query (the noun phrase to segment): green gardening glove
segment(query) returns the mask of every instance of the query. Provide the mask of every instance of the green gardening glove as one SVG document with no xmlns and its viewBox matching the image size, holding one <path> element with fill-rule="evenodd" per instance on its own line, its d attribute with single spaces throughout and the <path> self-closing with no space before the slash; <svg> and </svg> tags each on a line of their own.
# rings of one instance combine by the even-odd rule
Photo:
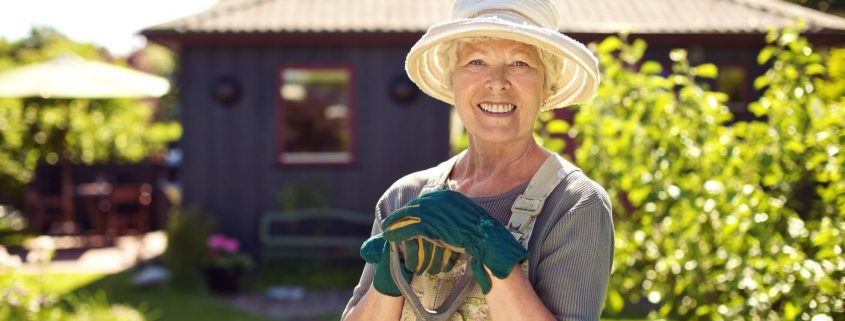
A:
<svg viewBox="0 0 845 321">
<path fill-rule="evenodd" d="M 457 261 L 459 254 L 448 248 L 436 245 L 429 241 L 423 238 L 417 237 L 402 242 L 404 251 L 405 267 L 408 271 L 412 271 L 415 275 L 420 275 L 425 272 L 431 274 L 435 274 L 451 271 Z"/>
<path fill-rule="evenodd" d="M 391 275 L 390 262 L 390 249 L 389 245 L 382 236 L 381 233 L 370 238 L 363 243 L 360 252 L 361 257 L 367 262 L 373 264 L 375 270 L 374 274 L 373 287 L 381 293 L 390 296 L 397 297 L 402 295 Z M 412 277 L 412 272 L 403 268 L 403 276 L 408 283 Z"/>
<path fill-rule="evenodd" d="M 470 266 L 476 279 L 484 294 L 490 293 L 491 281 L 484 269 L 485 265 L 496 278 L 503 279 L 509 275 L 517 263 L 525 259 L 527 255 L 526 249 L 520 245 L 506 228 L 487 213 L 485 209 L 460 193 L 448 190 L 442 190 L 426 194 L 415 199 L 393 212 L 382 222 L 383 236 L 385 240 L 393 242 L 404 241 L 419 237 L 440 241 L 452 247 L 462 249 L 472 257 Z"/>
</svg>

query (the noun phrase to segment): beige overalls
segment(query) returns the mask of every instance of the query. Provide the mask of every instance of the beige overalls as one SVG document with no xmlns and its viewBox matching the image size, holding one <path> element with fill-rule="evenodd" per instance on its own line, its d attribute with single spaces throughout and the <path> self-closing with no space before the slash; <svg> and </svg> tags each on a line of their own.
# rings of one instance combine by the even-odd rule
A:
<svg viewBox="0 0 845 321">
<path fill-rule="evenodd" d="M 511 209 L 512 213 L 507 227 L 517 240 L 527 249 L 536 218 L 540 214 L 545 200 L 560 182 L 565 175 L 577 168 L 555 154 L 549 156 L 532 178 L 524 193 L 518 196 Z M 428 309 L 433 309 L 442 304 L 444 299 L 452 292 L 452 288 L 466 271 L 467 265 L 465 259 L 457 262 L 451 271 L 434 275 L 426 273 L 413 278 L 410 285 L 424 307 Z M 451 316 L 451 321 L 484 321 L 489 320 L 487 304 L 480 287 L 476 284 L 456 313 Z M 439 174 L 436 179 L 425 186 L 419 194 L 422 195 L 437 190 L 445 188 L 447 177 L 459 156 L 456 156 L 438 166 Z M 416 316 L 410 303 L 406 298 L 400 320 L 416 321 Z M 528 258 L 521 265 L 522 272 L 528 277 Z"/>
</svg>

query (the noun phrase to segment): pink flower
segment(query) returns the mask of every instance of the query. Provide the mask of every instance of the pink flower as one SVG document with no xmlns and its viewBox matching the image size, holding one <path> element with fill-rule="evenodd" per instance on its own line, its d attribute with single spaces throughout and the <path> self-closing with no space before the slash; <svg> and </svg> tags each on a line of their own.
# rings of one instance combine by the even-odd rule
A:
<svg viewBox="0 0 845 321">
<path fill-rule="evenodd" d="M 230 253 L 234 253 L 238 251 L 239 249 L 239 243 L 237 239 L 231 238 L 229 239 L 228 239 L 223 243 L 221 247 L 226 251 Z"/>
<path fill-rule="evenodd" d="M 209 237 L 207 241 L 207 244 L 210 248 L 215 249 L 221 248 L 228 240 L 228 239 L 225 235 L 219 234 L 214 234 Z"/>
<path fill-rule="evenodd" d="M 207 244 L 211 250 L 219 250 L 221 249 L 229 253 L 236 253 L 239 249 L 239 242 L 237 239 L 228 237 L 222 234 L 215 234 L 210 236 L 207 242 Z"/>
</svg>

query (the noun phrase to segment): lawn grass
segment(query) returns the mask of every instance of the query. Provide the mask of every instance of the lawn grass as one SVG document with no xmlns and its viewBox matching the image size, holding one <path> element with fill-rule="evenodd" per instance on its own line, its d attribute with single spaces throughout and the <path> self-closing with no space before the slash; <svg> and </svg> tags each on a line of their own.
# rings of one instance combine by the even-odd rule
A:
<svg viewBox="0 0 845 321">
<path fill-rule="evenodd" d="M 136 271 L 131 270 L 115 274 L 87 273 L 57 273 L 45 269 L 45 273 L 14 273 L 0 274 L 0 290 L 16 284 L 31 291 L 59 296 L 104 293 L 109 302 L 127 304 L 140 309 L 153 320 L 164 321 L 189 321 L 193 320 L 214 321 L 269 321 L 273 319 L 247 313 L 228 303 L 225 298 L 217 297 L 202 289 L 191 291 L 179 290 L 165 286 L 135 288 L 131 286 L 132 275 Z M 242 290 L 259 294 L 274 285 L 302 286 L 311 289 L 348 289 L 350 293 L 360 276 L 360 270 L 364 265 L 351 265 L 331 266 L 319 264 L 305 266 L 280 263 L 282 264 L 271 264 L 269 268 L 260 268 L 247 274 L 243 281 Z M 340 314 L 327 314 L 315 317 L 316 321 L 327 320 L 339 320 Z"/>
<path fill-rule="evenodd" d="M 147 311 L 159 321 L 190 321 L 194 320 L 211 321 L 269 321 L 273 319 L 247 313 L 228 303 L 225 298 L 217 297 L 203 290 L 188 291 L 174 289 L 166 286 L 143 288 L 135 288 L 131 287 L 132 270 L 120 273 L 106 276 L 73 291 L 79 293 L 104 291 L 111 302 L 129 304 Z M 351 290 L 358 281 L 363 264 L 352 264 L 328 265 L 322 264 L 298 265 L 281 263 L 267 264 L 245 275 L 242 286 L 243 291 L 261 293 L 271 286 L 301 286 L 311 289 L 348 289 L 351 296 Z M 340 314 L 329 314 L 315 317 L 315 321 L 339 320 Z"/>
<path fill-rule="evenodd" d="M 269 321 L 270 319 L 250 314 L 227 303 L 224 299 L 216 297 L 204 291 L 185 291 L 173 289 L 165 286 L 144 288 L 132 288 L 131 283 L 132 272 L 128 271 L 120 273 L 109 275 L 74 291 L 77 292 L 94 292 L 101 291 L 106 292 L 110 302 L 128 304 L 146 311 L 158 321 L 188 321 L 192 320 L 213 321 Z"/>
<path fill-rule="evenodd" d="M 0 274 L 0 290 L 16 283 L 41 292 L 58 295 L 84 295 L 94 293 L 105 293 L 109 302 L 127 304 L 146 312 L 150 320 L 167 321 L 190 321 L 194 320 L 211 321 L 272 321 L 269 318 L 250 314 L 231 305 L 223 298 L 217 297 L 202 290 L 194 291 L 183 291 L 164 286 L 144 288 L 133 288 L 130 283 L 134 271 L 129 271 L 110 275 L 94 273 L 59 273 L 49 272 L 41 274 L 24 273 Z M 321 265 L 299 266 L 280 264 L 272 264 L 267 267 L 258 269 L 248 274 L 244 281 L 244 291 L 259 293 L 274 285 L 296 285 L 314 289 L 348 289 L 350 293 L 360 276 L 361 265 L 339 265 L 335 266 Z M 339 320 L 340 314 L 324 314 L 313 319 L 317 321 Z M 624 315 L 621 319 L 602 318 L 603 321 L 643 321 L 644 319 Z"/>
<path fill-rule="evenodd" d="M 8 288 L 16 285 L 39 293 L 52 294 L 60 296 L 71 292 L 77 289 L 106 276 L 105 274 L 99 273 L 59 273 L 46 271 L 46 273 L 0 273 L 0 289 Z"/>
<path fill-rule="evenodd" d="M 165 287 L 135 288 L 131 286 L 132 271 L 109 275 L 98 273 L 57 273 L 47 271 L 43 273 L 0 273 L 0 290 L 14 286 L 18 286 L 36 294 L 55 295 L 59 297 L 74 296 L 84 296 L 103 292 L 110 303 L 122 303 L 137 308 L 148 316 L 149 320 L 166 321 L 191 321 L 195 320 L 212 321 L 271 321 L 271 319 L 252 315 L 229 304 L 223 299 L 211 295 L 203 291 L 179 291 Z"/>
</svg>

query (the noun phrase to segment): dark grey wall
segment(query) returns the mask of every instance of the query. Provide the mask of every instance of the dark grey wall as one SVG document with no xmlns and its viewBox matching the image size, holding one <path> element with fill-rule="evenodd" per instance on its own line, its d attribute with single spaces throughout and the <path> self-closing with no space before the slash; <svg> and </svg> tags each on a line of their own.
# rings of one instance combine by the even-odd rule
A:
<svg viewBox="0 0 845 321">
<path fill-rule="evenodd" d="M 216 217 L 220 231 L 241 238 L 249 248 L 256 244 L 259 217 L 263 212 L 278 209 L 275 194 L 287 183 L 304 180 L 318 183 L 326 188 L 334 206 L 372 215 L 372 210 L 378 198 L 391 183 L 403 175 L 435 165 L 448 157 L 448 121 L 449 107 L 419 92 L 415 101 L 405 105 L 397 104 L 389 97 L 387 88 L 393 78 L 404 73 L 403 64 L 408 48 L 198 48 L 182 47 L 179 85 L 184 131 L 181 143 L 184 155 L 181 171 L 185 207 L 199 206 Z M 355 67 L 355 162 L 350 165 L 285 167 L 277 162 L 277 131 L 278 77 L 279 65 L 289 63 L 326 64 L 346 63 Z M 213 100 L 210 93 L 212 83 L 221 75 L 231 75 L 242 84 L 241 99 L 232 106 L 226 107 Z"/>
</svg>

